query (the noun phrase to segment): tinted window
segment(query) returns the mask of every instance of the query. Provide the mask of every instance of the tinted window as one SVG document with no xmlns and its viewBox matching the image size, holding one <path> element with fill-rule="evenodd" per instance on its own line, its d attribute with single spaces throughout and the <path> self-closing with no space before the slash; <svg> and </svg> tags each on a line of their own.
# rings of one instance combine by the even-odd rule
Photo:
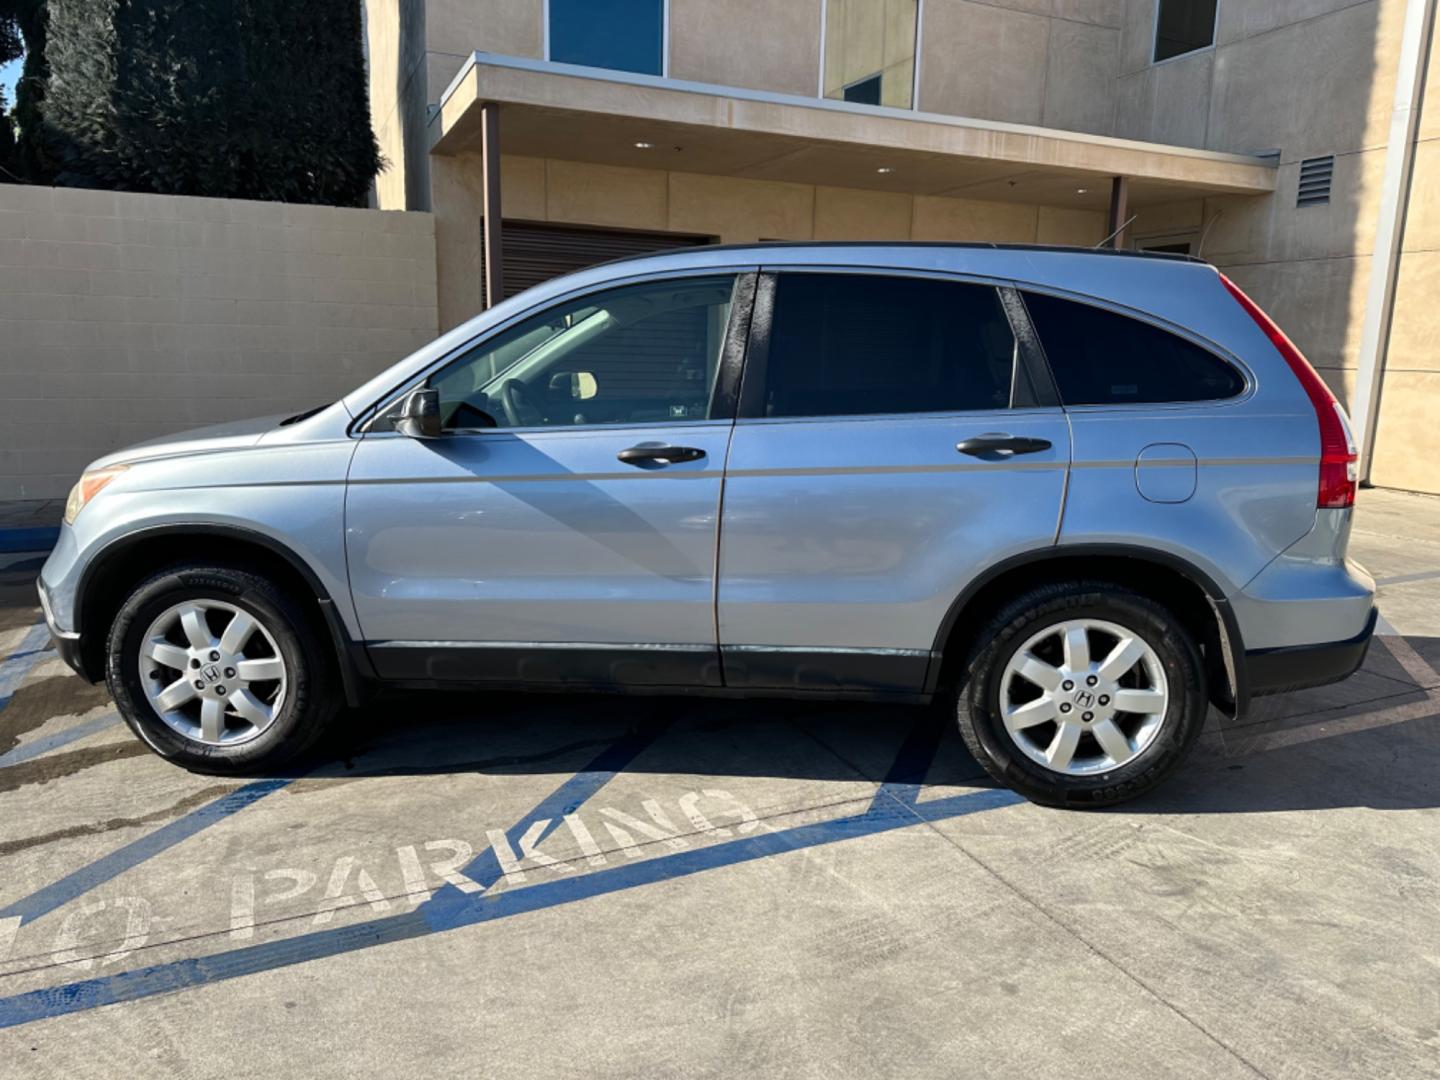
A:
<svg viewBox="0 0 1440 1080">
<path fill-rule="evenodd" d="M 442 422 L 446 428 L 569 426 L 581 424 L 670 422 L 707 419 L 728 321 L 734 278 L 724 275 L 651 282 L 609 290 L 566 302 L 490 338 L 431 377 L 427 385 L 439 391 Z"/>
<path fill-rule="evenodd" d="M 549 0 L 550 58 L 556 61 L 657 75 L 662 74 L 664 0 Z"/>
<path fill-rule="evenodd" d="M 1154 55 L 1157 62 L 1210 46 L 1214 40 L 1217 0 L 1159 0 Z"/>
<path fill-rule="evenodd" d="M 1185 402 L 1229 398 L 1241 393 L 1245 385 L 1242 375 L 1229 364 L 1191 342 L 1152 325 L 1095 306 L 1028 292 L 1024 297 L 1065 405 Z"/>
<path fill-rule="evenodd" d="M 1016 349 L 1012 331 L 994 288 L 924 279 L 853 274 L 782 274 L 778 280 L 765 391 L 766 416 L 787 417 L 955 411 L 1005 408 L 1009 404 Z"/>
</svg>

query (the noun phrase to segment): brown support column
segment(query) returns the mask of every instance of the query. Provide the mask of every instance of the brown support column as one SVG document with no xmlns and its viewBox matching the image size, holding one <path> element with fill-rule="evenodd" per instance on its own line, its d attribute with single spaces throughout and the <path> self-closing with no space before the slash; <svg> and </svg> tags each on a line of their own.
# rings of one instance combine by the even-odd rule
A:
<svg viewBox="0 0 1440 1080">
<path fill-rule="evenodd" d="M 501 165 L 498 103 L 486 102 L 481 105 L 482 143 L 483 262 L 485 281 L 484 307 L 488 309 L 503 300 L 502 218 L 501 213 Z"/>
<path fill-rule="evenodd" d="M 1121 249 L 1126 246 L 1125 226 L 1128 220 L 1128 177 L 1117 176 L 1112 179 L 1111 194 L 1107 227 L 1107 247 Z"/>
</svg>

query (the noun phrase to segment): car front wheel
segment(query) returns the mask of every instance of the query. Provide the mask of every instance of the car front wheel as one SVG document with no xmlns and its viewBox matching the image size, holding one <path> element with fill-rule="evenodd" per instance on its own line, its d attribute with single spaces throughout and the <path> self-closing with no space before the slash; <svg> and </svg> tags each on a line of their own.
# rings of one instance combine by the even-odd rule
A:
<svg viewBox="0 0 1440 1080">
<path fill-rule="evenodd" d="M 1125 801 L 1149 790 L 1175 770 L 1199 734 L 1204 721 L 1206 700 L 1202 660 L 1190 634 L 1166 608 L 1144 596 L 1102 582 L 1038 587 L 1013 601 L 984 631 L 967 667 L 968 680 L 959 702 L 959 728 L 969 749 L 990 775 L 1034 801 L 1053 806 L 1098 807 Z"/>
<path fill-rule="evenodd" d="M 122 604 L 108 639 L 107 683 L 124 719 L 138 737 L 163 757 L 194 771 L 227 773 L 269 770 L 298 756 L 317 740 L 336 708 L 330 662 L 313 617 L 266 577 L 239 567 L 188 565 L 169 568 L 139 585 Z"/>
</svg>

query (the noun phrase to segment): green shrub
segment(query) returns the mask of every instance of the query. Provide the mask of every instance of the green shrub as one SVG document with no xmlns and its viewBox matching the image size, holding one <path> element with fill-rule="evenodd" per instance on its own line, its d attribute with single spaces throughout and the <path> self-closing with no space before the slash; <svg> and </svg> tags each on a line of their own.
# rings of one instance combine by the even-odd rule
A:
<svg viewBox="0 0 1440 1080">
<path fill-rule="evenodd" d="M 120 190 L 362 206 L 381 162 L 369 119 L 358 0 L 49 0 L 48 85 L 43 104 L 44 142 L 55 166 L 57 183 Z"/>
</svg>

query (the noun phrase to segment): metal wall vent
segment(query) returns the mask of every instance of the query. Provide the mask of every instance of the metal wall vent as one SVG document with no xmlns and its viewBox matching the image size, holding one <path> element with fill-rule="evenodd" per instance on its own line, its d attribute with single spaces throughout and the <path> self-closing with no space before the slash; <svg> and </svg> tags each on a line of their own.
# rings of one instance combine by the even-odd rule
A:
<svg viewBox="0 0 1440 1080">
<path fill-rule="evenodd" d="M 1296 206 L 1301 207 L 1329 204 L 1334 167 L 1334 155 L 1303 160 L 1300 166 L 1299 180 Z"/>
</svg>

